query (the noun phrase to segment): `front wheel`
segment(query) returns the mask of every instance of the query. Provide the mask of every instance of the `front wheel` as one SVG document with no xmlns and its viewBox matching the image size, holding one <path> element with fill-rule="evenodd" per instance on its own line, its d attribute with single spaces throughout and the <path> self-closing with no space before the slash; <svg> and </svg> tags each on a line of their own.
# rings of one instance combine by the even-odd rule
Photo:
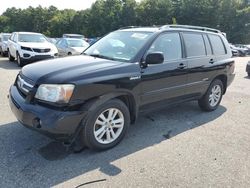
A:
<svg viewBox="0 0 250 188">
<path fill-rule="evenodd" d="M 213 111 L 217 109 L 221 101 L 223 93 L 223 84 L 221 80 L 217 79 L 213 81 L 209 87 L 206 93 L 198 102 L 198 103 L 200 107 L 203 111 Z"/>
<path fill-rule="evenodd" d="M 18 52 L 17 54 L 17 62 L 19 67 L 23 67 L 24 65 L 24 63 L 19 54 Z"/>
<path fill-rule="evenodd" d="M 109 101 L 98 107 L 89 114 L 87 119 L 86 119 L 83 131 L 84 144 L 91 149 L 96 150 L 105 150 L 113 147 L 119 143 L 122 140 L 126 133 L 130 123 L 130 114 L 128 109 L 126 105 L 121 101 L 117 99 L 114 99 Z"/>
</svg>

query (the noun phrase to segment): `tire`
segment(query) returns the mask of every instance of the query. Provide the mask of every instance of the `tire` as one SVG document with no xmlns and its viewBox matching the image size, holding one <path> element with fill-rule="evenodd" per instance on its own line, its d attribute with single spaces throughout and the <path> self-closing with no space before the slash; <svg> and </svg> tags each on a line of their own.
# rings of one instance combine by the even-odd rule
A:
<svg viewBox="0 0 250 188">
<path fill-rule="evenodd" d="M 9 61 L 13 62 L 15 59 L 13 56 L 12 57 L 9 51 L 8 50 L 8 55 Z"/>
<path fill-rule="evenodd" d="M 70 52 L 69 51 L 67 55 L 70 56 L 73 54 Z"/>
<path fill-rule="evenodd" d="M 201 110 L 209 112 L 209 111 L 213 111 L 217 109 L 220 104 L 223 94 L 224 89 L 223 88 L 223 84 L 221 80 L 217 79 L 215 79 L 210 85 L 205 95 L 199 100 L 198 101 L 199 107 L 200 105 Z"/>
<path fill-rule="evenodd" d="M 85 145 L 90 149 L 100 151 L 109 149 L 117 145 L 124 137 L 129 127 L 130 123 L 130 114 L 128 109 L 126 105 L 121 101 L 117 99 L 113 99 L 101 105 L 89 113 L 89 114 L 85 121 L 81 137 Z M 110 117 L 111 113 L 112 115 L 117 114 L 112 118 Z"/>
<path fill-rule="evenodd" d="M 23 67 L 25 65 L 24 62 L 20 56 L 18 52 L 17 53 L 17 62 L 19 67 Z"/>
<path fill-rule="evenodd" d="M 240 51 L 239 52 L 239 56 L 241 57 L 245 57 L 246 55 L 244 52 Z"/>
</svg>

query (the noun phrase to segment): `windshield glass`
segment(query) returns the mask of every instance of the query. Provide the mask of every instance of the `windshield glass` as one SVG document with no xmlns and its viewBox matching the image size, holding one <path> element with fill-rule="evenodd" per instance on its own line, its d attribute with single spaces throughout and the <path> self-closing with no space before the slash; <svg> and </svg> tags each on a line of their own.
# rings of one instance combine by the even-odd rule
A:
<svg viewBox="0 0 250 188">
<path fill-rule="evenodd" d="M 90 45 L 86 42 L 82 40 L 73 40 L 69 39 L 67 40 L 69 47 L 86 47 Z"/>
<path fill-rule="evenodd" d="M 7 41 L 9 39 L 10 35 L 3 35 L 3 41 Z"/>
<path fill-rule="evenodd" d="M 39 43 L 43 43 L 47 41 L 45 37 L 43 35 L 39 34 L 19 34 L 19 36 L 18 41 L 21 42 L 32 42 Z"/>
<path fill-rule="evenodd" d="M 109 34 L 88 48 L 84 53 L 84 54 L 98 57 L 102 58 L 118 60 L 123 61 L 128 61 L 132 60 L 146 42 L 148 39 L 153 33 L 149 32 L 145 32 L 125 31 L 117 31 Z"/>
</svg>

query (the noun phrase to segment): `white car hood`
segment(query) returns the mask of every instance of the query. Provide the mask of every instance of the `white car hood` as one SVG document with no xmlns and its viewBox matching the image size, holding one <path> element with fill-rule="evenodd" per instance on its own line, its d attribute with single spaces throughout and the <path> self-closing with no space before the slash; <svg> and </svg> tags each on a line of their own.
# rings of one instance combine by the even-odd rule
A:
<svg viewBox="0 0 250 188">
<path fill-rule="evenodd" d="M 26 42 L 19 42 L 19 44 L 20 46 L 34 48 L 43 49 L 47 48 L 54 49 L 55 47 L 54 45 L 48 42 L 40 43 Z"/>
</svg>

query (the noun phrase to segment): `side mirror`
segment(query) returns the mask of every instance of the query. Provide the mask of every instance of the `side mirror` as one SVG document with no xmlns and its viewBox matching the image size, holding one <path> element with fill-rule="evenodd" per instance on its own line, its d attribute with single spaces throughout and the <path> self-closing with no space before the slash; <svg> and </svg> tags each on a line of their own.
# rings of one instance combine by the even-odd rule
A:
<svg viewBox="0 0 250 188">
<path fill-rule="evenodd" d="M 164 56 L 162 52 L 153 52 L 148 54 L 147 54 L 145 62 L 146 65 L 151 64 L 162 64 L 164 61 Z"/>
</svg>

